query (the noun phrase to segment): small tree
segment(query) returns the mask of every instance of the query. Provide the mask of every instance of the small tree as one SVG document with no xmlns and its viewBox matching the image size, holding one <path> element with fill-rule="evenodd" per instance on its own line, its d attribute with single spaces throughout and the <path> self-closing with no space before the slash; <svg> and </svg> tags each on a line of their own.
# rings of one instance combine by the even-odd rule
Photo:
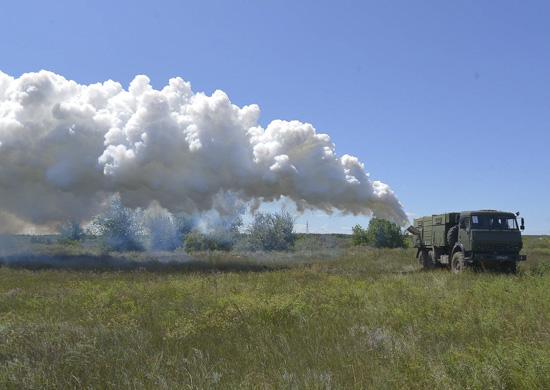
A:
<svg viewBox="0 0 550 390">
<path fill-rule="evenodd" d="M 142 231 L 142 220 L 143 214 L 140 210 L 134 211 L 123 206 L 119 197 L 112 199 L 110 209 L 106 216 L 102 215 L 98 215 L 93 219 L 90 230 L 95 235 L 100 237 L 104 245 L 113 250 L 120 251 L 143 251 L 145 246 L 140 242 L 140 238 Z"/>
<path fill-rule="evenodd" d="M 149 233 L 150 241 L 149 245 L 151 250 L 156 251 L 172 251 L 183 244 L 183 242 L 179 236 L 176 222 L 174 217 L 169 213 L 165 211 L 159 211 L 155 213 L 148 215 L 145 223 Z"/>
<path fill-rule="evenodd" d="M 364 229 L 358 224 L 352 228 L 353 233 L 352 236 L 352 244 L 355 245 L 368 245 L 368 234 L 367 230 Z"/>
<path fill-rule="evenodd" d="M 366 244 L 378 248 L 386 247 L 387 248 L 391 248 L 406 247 L 406 242 L 398 225 L 392 222 L 383 219 L 373 218 L 369 222 L 367 230 L 363 230 L 358 224 L 354 230 L 354 235 L 357 230 L 358 237 L 361 237 L 361 243 L 356 245 L 364 245 L 364 238 L 366 238 Z"/>
<path fill-rule="evenodd" d="M 253 250 L 263 250 L 268 251 L 275 250 L 284 251 L 292 249 L 294 245 L 294 236 L 293 231 L 294 225 L 294 221 L 291 215 L 284 211 L 279 213 L 264 213 L 258 212 L 254 214 L 254 220 L 247 230 L 248 236 L 248 246 Z"/>
<path fill-rule="evenodd" d="M 174 215 L 173 218 L 174 223 L 177 234 L 178 239 L 182 245 L 185 240 L 186 235 L 192 231 L 195 225 L 195 222 L 192 217 L 187 214 L 182 212 Z"/>
</svg>

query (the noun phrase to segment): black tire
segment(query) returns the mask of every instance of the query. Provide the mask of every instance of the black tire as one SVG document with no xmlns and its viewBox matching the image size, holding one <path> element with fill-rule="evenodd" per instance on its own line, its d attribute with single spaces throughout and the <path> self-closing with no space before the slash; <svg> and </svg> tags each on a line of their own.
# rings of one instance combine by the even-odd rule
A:
<svg viewBox="0 0 550 390">
<path fill-rule="evenodd" d="M 431 269 L 435 268 L 435 266 L 434 251 L 432 250 L 431 249 L 428 253 L 427 258 L 427 266 L 424 268 Z"/>
<path fill-rule="evenodd" d="M 458 232 L 459 228 L 458 225 L 454 225 L 456 226 L 451 227 L 448 232 L 447 235 L 447 243 L 451 248 L 454 247 L 454 246 L 458 240 Z"/>
<path fill-rule="evenodd" d="M 458 251 L 453 255 L 451 263 L 451 268 L 452 272 L 456 274 L 461 273 L 464 269 L 464 264 L 465 266 L 464 260 L 464 256 L 462 252 Z"/>
<path fill-rule="evenodd" d="M 425 251 L 423 250 L 418 253 L 418 263 L 420 268 L 423 269 L 427 269 L 428 267 L 429 260 L 428 259 L 428 253 Z"/>
</svg>

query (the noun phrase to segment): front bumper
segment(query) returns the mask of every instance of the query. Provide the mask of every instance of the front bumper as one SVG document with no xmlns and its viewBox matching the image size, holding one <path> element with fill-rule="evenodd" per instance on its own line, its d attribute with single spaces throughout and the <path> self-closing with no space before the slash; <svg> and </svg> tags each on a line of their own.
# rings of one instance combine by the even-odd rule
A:
<svg viewBox="0 0 550 390">
<path fill-rule="evenodd" d="M 497 254 L 477 253 L 473 255 L 473 260 L 486 261 L 500 261 L 504 262 L 509 261 L 526 261 L 526 255 L 521 255 L 501 254 Z"/>
</svg>

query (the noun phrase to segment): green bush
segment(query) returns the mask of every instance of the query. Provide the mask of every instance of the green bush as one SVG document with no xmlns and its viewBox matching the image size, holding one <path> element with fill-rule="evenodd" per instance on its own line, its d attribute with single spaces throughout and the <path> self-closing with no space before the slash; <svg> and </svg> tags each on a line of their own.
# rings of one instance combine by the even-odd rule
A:
<svg viewBox="0 0 550 390">
<path fill-rule="evenodd" d="M 191 253 L 196 251 L 219 250 L 227 250 L 224 245 L 219 246 L 215 238 L 211 236 L 195 231 L 191 231 L 191 232 L 187 234 L 183 245 L 183 248 L 186 252 Z"/>
</svg>

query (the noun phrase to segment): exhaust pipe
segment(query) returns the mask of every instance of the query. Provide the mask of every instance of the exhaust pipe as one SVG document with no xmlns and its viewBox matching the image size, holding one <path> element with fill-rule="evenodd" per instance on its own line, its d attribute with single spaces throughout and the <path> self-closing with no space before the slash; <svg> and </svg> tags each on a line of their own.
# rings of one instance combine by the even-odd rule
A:
<svg viewBox="0 0 550 390">
<path fill-rule="evenodd" d="M 420 236 L 421 232 L 421 231 L 416 228 L 412 225 L 405 229 L 412 234 L 416 236 Z"/>
</svg>

